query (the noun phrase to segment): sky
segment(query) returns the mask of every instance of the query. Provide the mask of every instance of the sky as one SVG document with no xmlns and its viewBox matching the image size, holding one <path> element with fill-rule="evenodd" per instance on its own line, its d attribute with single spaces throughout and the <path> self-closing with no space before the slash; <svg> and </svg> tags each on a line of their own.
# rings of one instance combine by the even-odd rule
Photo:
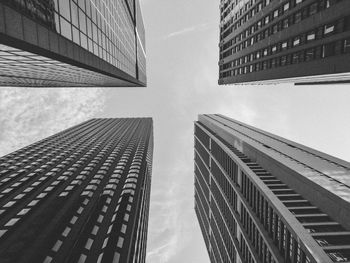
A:
<svg viewBox="0 0 350 263">
<path fill-rule="evenodd" d="M 181 262 L 208 263 L 209 259 L 194 211 L 193 123 L 201 113 L 219 113 L 335 156 L 350 161 L 350 117 L 350 85 L 294 86 L 290 84 L 263 86 L 245 85 L 217 86 L 218 75 L 219 1 L 201 0 L 141 0 L 146 30 L 148 88 L 90 88 L 86 89 L 70 88 L 41 89 L 31 88 L 0 88 L 0 156 L 15 150 L 93 117 L 153 117 L 155 142 L 147 250 L 147 263 L 176 263 Z"/>
</svg>

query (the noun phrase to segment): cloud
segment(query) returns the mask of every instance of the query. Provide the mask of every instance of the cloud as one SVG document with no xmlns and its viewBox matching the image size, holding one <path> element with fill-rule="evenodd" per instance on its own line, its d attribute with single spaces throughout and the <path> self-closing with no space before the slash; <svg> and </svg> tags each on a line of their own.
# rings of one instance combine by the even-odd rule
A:
<svg viewBox="0 0 350 263">
<path fill-rule="evenodd" d="M 185 211 L 184 208 L 188 203 L 188 199 L 183 182 L 187 183 L 184 177 L 189 173 L 187 164 L 181 160 L 174 162 L 174 169 L 170 171 L 159 171 L 158 176 L 163 175 L 164 179 L 160 181 L 153 180 L 152 185 L 151 209 L 150 213 L 152 216 L 149 227 L 150 228 L 148 242 L 147 262 L 159 263 L 168 262 L 175 256 L 188 241 L 189 239 L 186 235 L 187 230 L 186 223 L 182 220 Z"/>
<path fill-rule="evenodd" d="M 202 23 L 197 25 L 185 28 L 171 33 L 165 36 L 164 39 L 167 39 L 180 36 L 183 35 L 193 32 L 198 31 L 204 31 L 210 28 L 211 25 L 213 25 L 213 23 Z"/>
<path fill-rule="evenodd" d="M 47 89 L 15 88 L 2 88 L 0 94 L 0 156 L 11 152 L 22 147 L 86 120 L 94 116 L 103 110 L 105 98 L 104 93 L 101 89 L 85 89 L 75 88 L 59 89 L 61 88 Z"/>
</svg>

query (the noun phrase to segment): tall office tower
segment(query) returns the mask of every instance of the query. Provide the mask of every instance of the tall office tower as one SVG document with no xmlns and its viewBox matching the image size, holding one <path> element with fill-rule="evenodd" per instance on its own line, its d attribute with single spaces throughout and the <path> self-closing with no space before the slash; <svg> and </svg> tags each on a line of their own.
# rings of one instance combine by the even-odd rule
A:
<svg viewBox="0 0 350 263">
<path fill-rule="evenodd" d="M 5 156 L 0 159 L 0 263 L 24 262 L 46 263 L 65 262 L 94 263 L 99 262 L 104 263 L 145 262 L 150 190 L 152 166 L 153 138 L 152 120 L 147 118 L 143 119 L 128 119 L 92 119 Z"/>
<path fill-rule="evenodd" d="M 221 14 L 220 39 L 219 84 L 244 83 L 248 82 L 266 84 L 271 83 L 292 82 L 300 84 L 311 83 L 350 82 L 350 71 L 348 66 L 350 58 L 350 1 L 342 0 L 221 0 L 220 8 Z"/>
<path fill-rule="evenodd" d="M 317 263 L 350 262 L 350 163 L 344 161 L 296 143 L 220 115 L 200 115 L 195 125 L 195 208 L 209 254 L 212 262 L 259 263 Z"/>
<path fill-rule="evenodd" d="M 146 76 L 145 31 L 140 7 L 139 0 L 8 0 L 0 0 L 0 86 L 64 87 L 79 86 L 85 87 L 96 86 L 122 87 L 131 86 L 146 86 Z"/>
</svg>

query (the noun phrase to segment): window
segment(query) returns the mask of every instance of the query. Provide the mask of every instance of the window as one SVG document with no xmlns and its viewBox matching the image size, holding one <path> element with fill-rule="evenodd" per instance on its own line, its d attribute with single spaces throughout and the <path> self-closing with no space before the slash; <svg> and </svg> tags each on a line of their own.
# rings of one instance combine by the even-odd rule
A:
<svg viewBox="0 0 350 263">
<path fill-rule="evenodd" d="M 335 55 L 335 43 L 328 43 L 330 44 L 323 45 L 322 48 L 322 58 L 327 57 Z"/>
<path fill-rule="evenodd" d="M 117 247 L 122 248 L 124 240 L 124 238 L 123 237 L 119 237 L 117 244 Z"/>
<path fill-rule="evenodd" d="M 287 11 L 289 9 L 290 5 L 291 4 L 287 3 L 283 6 L 283 11 Z"/>
<path fill-rule="evenodd" d="M 48 256 L 44 259 L 43 263 L 48 263 L 52 262 L 53 258 L 49 256 Z"/>
<path fill-rule="evenodd" d="M 11 226 L 12 226 L 20 219 L 18 218 L 13 218 L 9 220 L 5 225 L 6 227 Z"/>
<path fill-rule="evenodd" d="M 41 193 L 36 197 L 40 199 L 46 196 L 48 194 L 46 193 Z"/>
<path fill-rule="evenodd" d="M 272 30 L 271 33 L 274 34 L 278 32 L 278 24 L 276 24 L 272 26 Z"/>
<path fill-rule="evenodd" d="M 19 216 L 27 214 L 30 210 L 31 209 L 23 209 L 16 215 L 20 215 Z"/>
<path fill-rule="evenodd" d="M 275 58 L 271 60 L 271 68 L 278 67 L 278 60 L 279 59 Z"/>
<path fill-rule="evenodd" d="M 16 202 L 15 201 L 11 201 L 7 203 L 2 207 L 7 207 L 5 208 L 13 206 Z"/>
<path fill-rule="evenodd" d="M 62 194 L 61 192 L 59 196 L 62 197 L 66 196 L 70 193 L 68 192 L 62 192 Z"/>
<path fill-rule="evenodd" d="M 298 38 L 295 38 L 293 42 L 293 46 L 298 46 L 300 43 L 300 37 L 296 37 Z"/>
<path fill-rule="evenodd" d="M 87 256 L 83 254 L 82 253 L 79 259 L 78 258 L 78 263 L 84 263 L 86 260 Z"/>
<path fill-rule="evenodd" d="M 343 52 L 346 53 L 350 53 L 350 38 L 344 40 Z"/>
<path fill-rule="evenodd" d="M 307 41 L 315 40 L 315 32 L 310 32 L 312 33 L 307 34 Z"/>
<path fill-rule="evenodd" d="M 128 222 L 129 218 L 129 214 L 125 214 L 124 219 L 124 221 Z"/>
<path fill-rule="evenodd" d="M 327 35 L 325 34 L 330 34 L 330 33 L 334 32 L 335 28 L 335 26 L 333 25 L 325 25 L 324 30 L 324 34 Z"/>
<path fill-rule="evenodd" d="M 38 200 L 34 200 L 32 201 L 27 205 L 30 206 L 34 206 L 40 201 Z"/>
<path fill-rule="evenodd" d="M 114 255 L 113 259 L 113 263 L 119 263 L 120 258 L 120 254 L 117 252 L 115 252 Z"/>
<path fill-rule="evenodd" d="M 94 241 L 93 239 L 89 238 L 88 239 L 85 245 L 85 248 L 89 250 L 91 247 Z"/>
<path fill-rule="evenodd" d="M 286 56 L 282 56 L 280 59 L 280 63 L 282 67 L 283 66 L 286 65 L 287 59 L 287 57 Z"/>
<path fill-rule="evenodd" d="M 92 232 L 91 233 L 91 234 L 96 235 L 99 229 L 99 228 L 96 224 L 93 228 Z"/>
<path fill-rule="evenodd" d="M 301 12 L 297 12 L 296 14 L 295 12 L 294 19 L 294 23 L 297 23 L 301 21 L 302 19 L 302 13 Z"/>
<path fill-rule="evenodd" d="M 103 215 L 99 215 L 99 218 L 98 216 L 97 222 L 101 223 L 103 220 L 104 216 Z"/>
<path fill-rule="evenodd" d="M 315 57 L 315 49 L 313 48 L 306 50 L 305 55 L 305 59 L 306 61 L 310 61 L 314 59 Z"/>
<path fill-rule="evenodd" d="M 265 19 L 265 24 L 268 24 L 269 22 L 269 16 L 266 16 Z"/>
<path fill-rule="evenodd" d="M 70 227 L 66 227 L 62 234 L 62 236 L 66 237 L 69 233 L 71 229 Z"/>
<path fill-rule="evenodd" d="M 293 64 L 297 64 L 303 61 L 303 53 L 301 52 L 296 52 L 298 53 L 294 53 L 292 57 L 292 62 Z"/>
<path fill-rule="evenodd" d="M 54 252 L 57 252 L 61 246 L 63 242 L 60 240 L 58 240 L 55 244 L 52 249 Z"/>
<path fill-rule="evenodd" d="M 77 216 L 73 216 L 70 222 L 71 224 L 75 224 L 76 220 L 77 222 L 78 217 Z"/>
</svg>

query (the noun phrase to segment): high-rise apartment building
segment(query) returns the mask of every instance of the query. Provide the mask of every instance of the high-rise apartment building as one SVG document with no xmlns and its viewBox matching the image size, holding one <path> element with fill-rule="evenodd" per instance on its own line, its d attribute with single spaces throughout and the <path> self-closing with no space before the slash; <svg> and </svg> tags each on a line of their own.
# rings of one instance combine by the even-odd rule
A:
<svg viewBox="0 0 350 263">
<path fill-rule="evenodd" d="M 350 82 L 350 71 L 348 66 L 350 59 L 350 1 L 342 0 L 221 0 L 220 9 L 221 16 L 220 37 L 219 84 L 246 83 L 260 83 L 264 84 L 285 82 L 304 83 Z"/>
<path fill-rule="evenodd" d="M 63 86 L 67 87 L 76 86 L 108 86 L 112 87 L 141 86 L 146 86 L 146 70 L 145 33 L 139 0 L 97 0 L 0 0 L 0 86 L 17 86 L 50 87 Z"/>
<path fill-rule="evenodd" d="M 56 263 L 69 262 L 89 263 L 104 262 L 145 262 L 153 147 L 153 133 L 152 120 L 147 118 L 125 119 L 93 119 L 73 127 L 0 158 L 0 259 L 1 263 L 30 262 Z"/>
<path fill-rule="evenodd" d="M 209 254 L 211 262 L 280 263 L 315 263 L 350 262 L 350 164 L 334 157 L 220 115 L 200 115 L 195 125 L 195 209 Z"/>
</svg>

